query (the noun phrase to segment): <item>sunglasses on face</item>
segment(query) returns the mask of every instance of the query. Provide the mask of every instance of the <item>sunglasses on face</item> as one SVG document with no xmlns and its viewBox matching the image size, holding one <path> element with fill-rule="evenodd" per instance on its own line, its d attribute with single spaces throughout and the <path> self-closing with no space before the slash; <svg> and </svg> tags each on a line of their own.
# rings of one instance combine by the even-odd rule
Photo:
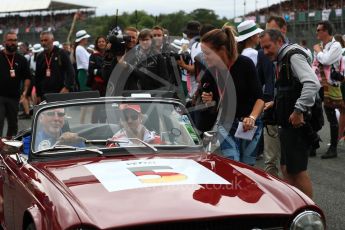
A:
<svg viewBox="0 0 345 230">
<path fill-rule="evenodd" d="M 46 112 L 45 114 L 50 117 L 52 117 L 56 115 L 59 117 L 64 117 L 65 115 L 65 113 L 63 112 L 59 112 L 49 111 L 51 112 Z"/>
</svg>

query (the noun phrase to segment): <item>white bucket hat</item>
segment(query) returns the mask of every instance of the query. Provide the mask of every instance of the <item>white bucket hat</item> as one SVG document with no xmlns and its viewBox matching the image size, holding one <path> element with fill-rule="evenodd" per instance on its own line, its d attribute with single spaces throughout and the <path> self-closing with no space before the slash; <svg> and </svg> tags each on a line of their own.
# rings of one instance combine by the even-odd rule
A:
<svg viewBox="0 0 345 230">
<path fill-rule="evenodd" d="M 89 38 L 90 36 L 85 30 L 81 30 L 76 33 L 76 38 L 75 42 L 78 42 L 85 38 Z"/>
<path fill-rule="evenodd" d="M 95 46 L 92 44 L 91 44 L 87 47 L 87 51 L 88 50 L 94 51 L 95 50 Z"/>
<path fill-rule="evenodd" d="M 240 36 L 236 37 L 236 41 L 239 42 L 243 41 L 252 36 L 262 32 L 263 31 L 262 29 L 257 27 L 257 26 L 253 20 L 248 20 L 241 22 L 237 27 L 238 35 Z"/>
<path fill-rule="evenodd" d="M 32 48 L 32 52 L 34 53 L 38 53 L 43 51 L 45 49 L 40 45 L 42 44 L 37 44 L 39 43 L 35 44 L 34 45 Z"/>
</svg>

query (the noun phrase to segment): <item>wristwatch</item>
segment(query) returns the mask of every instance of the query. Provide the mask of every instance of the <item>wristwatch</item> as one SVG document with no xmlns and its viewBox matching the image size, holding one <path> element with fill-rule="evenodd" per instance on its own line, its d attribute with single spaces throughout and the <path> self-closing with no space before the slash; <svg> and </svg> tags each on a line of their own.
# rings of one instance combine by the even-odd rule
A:
<svg viewBox="0 0 345 230">
<path fill-rule="evenodd" d="M 303 111 L 297 108 L 294 108 L 294 112 L 299 113 L 297 114 L 302 114 L 303 112 Z"/>
<path fill-rule="evenodd" d="M 249 115 L 251 116 L 247 116 L 255 122 L 256 121 L 256 117 L 252 115 Z"/>
</svg>

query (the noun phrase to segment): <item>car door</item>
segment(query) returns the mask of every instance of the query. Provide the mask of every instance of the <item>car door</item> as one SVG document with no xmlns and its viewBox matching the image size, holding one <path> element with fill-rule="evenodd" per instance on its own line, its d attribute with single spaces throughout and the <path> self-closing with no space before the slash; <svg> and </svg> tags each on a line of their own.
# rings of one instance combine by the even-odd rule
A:
<svg viewBox="0 0 345 230">
<path fill-rule="evenodd" d="M 15 176 L 12 171 L 9 167 L 8 162 L 9 161 L 12 161 L 8 155 L 1 154 L 0 163 L 0 212 L 1 224 L 8 227 L 9 226 L 14 226 L 14 210 L 13 212 L 14 205 L 15 187 L 13 181 L 15 180 Z M 9 163 L 12 164 L 11 162 Z"/>
<path fill-rule="evenodd" d="M 6 167 L 5 169 L 5 164 L 3 162 L 3 158 L 1 154 L 0 157 L 0 224 L 2 225 L 4 221 L 4 194 L 3 190 L 5 181 L 5 172 L 4 174 Z"/>
<path fill-rule="evenodd" d="M 23 229 L 23 219 L 24 213 L 34 202 L 34 196 L 30 190 L 32 187 L 32 182 L 35 177 L 33 172 L 32 172 L 26 158 L 21 154 L 16 155 L 12 154 L 7 157 L 5 161 L 7 168 L 7 172 L 8 182 L 6 186 L 9 192 L 7 196 L 4 196 L 11 201 L 11 205 L 7 214 L 7 218 L 5 215 L 6 225 L 9 229 Z"/>
</svg>

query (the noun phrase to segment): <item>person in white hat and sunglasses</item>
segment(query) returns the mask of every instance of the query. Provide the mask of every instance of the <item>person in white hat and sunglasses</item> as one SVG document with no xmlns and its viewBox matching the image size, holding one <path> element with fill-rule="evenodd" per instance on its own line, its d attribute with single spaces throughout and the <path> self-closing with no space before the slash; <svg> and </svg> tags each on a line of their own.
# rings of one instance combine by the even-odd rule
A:
<svg viewBox="0 0 345 230">
<path fill-rule="evenodd" d="M 75 56 L 77 67 L 77 77 L 79 85 L 79 90 L 82 91 L 86 91 L 91 89 L 86 85 L 87 81 L 87 77 L 89 62 L 90 53 L 87 50 L 88 39 L 90 36 L 85 30 L 81 30 L 76 33 L 75 46 Z"/>
<path fill-rule="evenodd" d="M 255 48 L 259 43 L 259 34 L 263 31 L 262 29 L 257 27 L 257 26 L 253 20 L 247 20 L 240 23 L 237 27 L 238 34 L 239 36 L 235 38 L 238 43 L 238 52 L 243 55 L 249 57 L 254 63 L 256 67 L 257 63 L 258 52 Z"/>
<path fill-rule="evenodd" d="M 76 33 L 75 48 L 75 57 L 77 68 L 77 79 L 79 87 L 79 91 L 86 91 L 91 90 L 91 88 L 87 86 L 88 77 L 89 59 L 91 54 L 87 51 L 88 39 L 90 36 L 85 30 L 81 30 Z M 86 108 L 82 108 L 80 116 L 80 122 L 84 124 L 85 120 L 86 114 L 92 112 L 92 108 L 88 107 L 84 107 Z"/>
</svg>

